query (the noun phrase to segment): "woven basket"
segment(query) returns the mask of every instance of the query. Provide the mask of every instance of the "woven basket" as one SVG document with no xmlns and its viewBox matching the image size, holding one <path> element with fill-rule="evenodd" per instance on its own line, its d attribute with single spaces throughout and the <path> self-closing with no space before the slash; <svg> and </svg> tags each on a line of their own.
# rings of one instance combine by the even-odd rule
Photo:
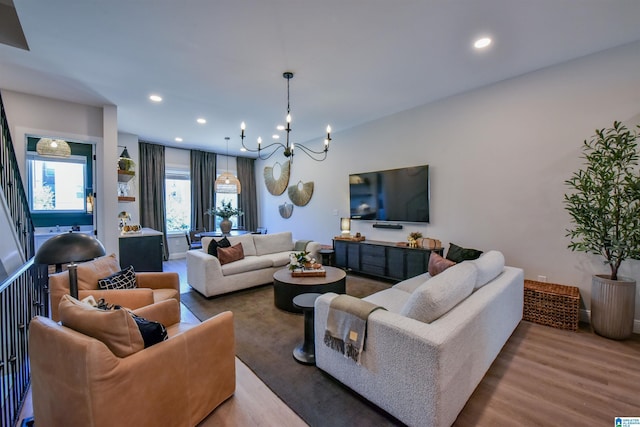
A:
<svg viewBox="0 0 640 427">
<path fill-rule="evenodd" d="M 532 322 L 561 329 L 576 331 L 578 326 L 579 312 L 579 299 L 580 301 L 579 289 L 576 287 L 536 281 L 524 280 L 524 302 L 523 319 Z"/>
</svg>

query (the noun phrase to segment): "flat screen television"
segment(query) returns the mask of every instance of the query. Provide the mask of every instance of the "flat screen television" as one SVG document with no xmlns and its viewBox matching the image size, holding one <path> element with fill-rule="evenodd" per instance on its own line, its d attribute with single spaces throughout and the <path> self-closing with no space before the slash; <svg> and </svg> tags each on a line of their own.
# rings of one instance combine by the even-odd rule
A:
<svg viewBox="0 0 640 427">
<path fill-rule="evenodd" d="M 429 222 L 429 205 L 430 201 L 429 188 L 429 169 L 427 164 L 419 166 L 354 174 L 349 174 L 350 200 L 350 219 L 411 222 Z"/>
</svg>

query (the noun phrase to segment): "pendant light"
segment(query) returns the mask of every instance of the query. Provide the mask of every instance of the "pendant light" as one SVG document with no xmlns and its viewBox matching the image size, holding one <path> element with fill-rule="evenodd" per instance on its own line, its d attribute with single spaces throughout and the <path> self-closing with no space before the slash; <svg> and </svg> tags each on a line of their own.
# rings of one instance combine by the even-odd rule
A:
<svg viewBox="0 0 640 427">
<path fill-rule="evenodd" d="M 36 148 L 37 153 L 41 156 L 50 157 L 57 157 L 68 158 L 71 154 L 71 150 L 69 145 L 66 141 L 59 139 L 46 138 L 42 138 L 37 141 Z"/>
<path fill-rule="evenodd" d="M 227 148 L 226 161 L 227 163 L 226 172 L 222 173 L 215 181 L 214 187 L 216 193 L 231 194 L 241 194 L 241 184 L 237 177 L 230 173 L 228 165 L 229 159 L 228 149 L 229 137 L 225 137 L 227 144 Z"/>
</svg>

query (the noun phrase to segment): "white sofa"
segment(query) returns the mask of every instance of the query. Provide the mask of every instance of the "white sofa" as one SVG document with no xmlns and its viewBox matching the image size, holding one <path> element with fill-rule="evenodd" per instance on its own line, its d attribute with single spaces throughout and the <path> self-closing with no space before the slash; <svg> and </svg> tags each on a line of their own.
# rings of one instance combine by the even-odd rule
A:
<svg viewBox="0 0 640 427">
<path fill-rule="evenodd" d="M 522 318 L 523 308 L 523 270 L 504 266 L 504 256 L 498 251 L 489 251 L 477 260 L 462 262 L 433 277 L 426 273 L 399 283 L 363 299 L 387 309 L 373 311 L 368 318 L 365 347 L 358 364 L 325 345 L 323 340 L 330 303 L 337 295 L 333 293 L 323 294 L 315 303 L 315 354 L 317 366 L 353 390 L 406 424 L 412 426 L 447 426 L 451 425 Z"/>
<path fill-rule="evenodd" d="M 208 297 L 273 282 L 273 274 L 288 265 L 290 252 L 306 250 L 315 258 L 319 259 L 320 242 L 300 241 L 294 242 L 291 231 L 271 234 L 249 234 L 227 237 L 232 246 L 241 242 L 244 253 L 244 259 L 222 265 L 216 257 L 208 254 L 208 246 L 213 238 L 209 237 L 202 238 L 202 249 L 191 250 L 187 252 L 187 280 L 188 284 L 203 295 Z M 217 242 L 223 238 L 216 238 Z"/>
</svg>

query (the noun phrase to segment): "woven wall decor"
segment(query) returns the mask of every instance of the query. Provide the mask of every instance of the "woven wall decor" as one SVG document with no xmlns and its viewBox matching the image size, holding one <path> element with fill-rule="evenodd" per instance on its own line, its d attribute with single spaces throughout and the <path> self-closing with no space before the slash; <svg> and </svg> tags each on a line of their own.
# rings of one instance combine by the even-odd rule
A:
<svg viewBox="0 0 640 427">
<path fill-rule="evenodd" d="M 278 207 L 281 217 L 287 219 L 291 217 L 294 207 L 294 205 L 290 204 L 289 204 L 285 201 L 286 202 Z"/>
<path fill-rule="evenodd" d="M 273 169 L 280 163 L 276 162 L 272 168 L 268 166 L 264 168 L 264 175 L 265 183 L 266 187 L 270 194 L 275 195 L 281 195 L 287 187 L 289 182 L 290 172 L 290 161 L 286 161 L 280 168 L 281 170 L 280 175 L 278 179 L 274 178 L 273 173 Z"/>
<path fill-rule="evenodd" d="M 288 191 L 288 195 L 293 204 L 297 206 L 305 206 L 310 200 L 313 194 L 314 186 L 313 182 L 302 183 L 300 180 L 296 185 L 289 186 Z"/>
</svg>

